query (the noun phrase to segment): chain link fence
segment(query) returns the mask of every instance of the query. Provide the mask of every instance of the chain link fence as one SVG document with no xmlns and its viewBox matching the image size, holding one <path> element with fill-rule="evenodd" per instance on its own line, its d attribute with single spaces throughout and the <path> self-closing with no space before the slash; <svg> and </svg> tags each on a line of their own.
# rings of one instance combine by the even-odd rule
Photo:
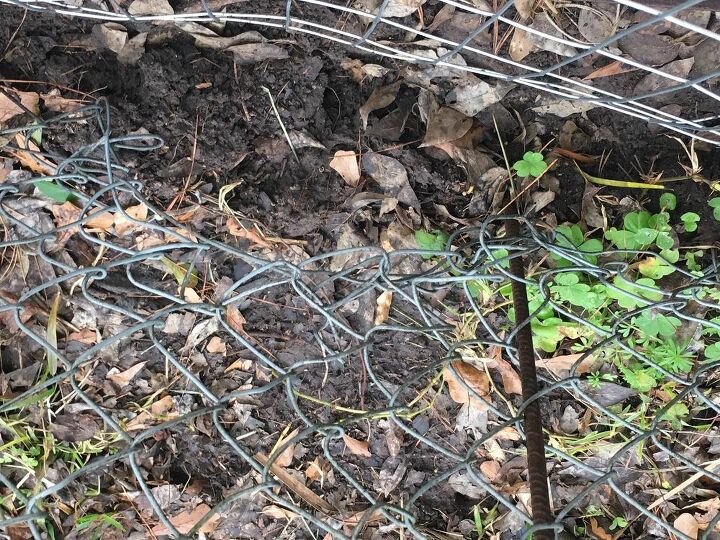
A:
<svg viewBox="0 0 720 540">
<path fill-rule="evenodd" d="M 460 1 L 446 0 L 426 5 L 425 1 L 363 0 L 352 2 L 309 0 L 259 2 L 250 7 L 247 3 L 224 0 L 181 2 L 173 8 L 167 1 L 71 0 L 1 0 L 32 10 L 50 10 L 58 13 L 104 21 L 147 23 L 172 21 L 180 25 L 201 22 L 233 22 L 299 32 L 344 44 L 368 53 L 410 62 L 464 70 L 481 76 L 521 85 L 578 103 L 578 113 L 584 104 L 604 107 L 713 144 L 720 140 L 717 85 L 720 74 L 720 37 L 713 11 L 720 8 L 713 0 L 637 2 L 626 0 L 575 2 L 560 0 L 490 2 L 486 0 Z M 423 8 L 434 14 L 433 24 L 424 25 Z M 689 48 L 694 48 L 695 58 L 690 57 Z M 543 55 L 529 53 L 542 50 Z"/>
<path fill-rule="evenodd" d="M 577 527 L 605 512 L 622 517 L 620 537 L 692 538 L 676 520 L 679 512 L 695 508 L 702 538 L 714 538 L 720 514 L 707 502 L 720 479 L 716 392 L 718 356 L 709 352 L 720 334 L 718 272 L 714 250 L 702 272 L 672 265 L 674 280 L 664 290 L 640 282 L 624 285 L 634 256 L 658 256 L 650 252 L 589 252 L 574 240 L 521 217 L 521 235 L 504 236 L 506 217 L 494 217 L 477 227 L 457 230 L 438 251 L 357 247 L 309 258 L 293 245 L 271 243 L 250 226 L 245 233 L 257 245 L 251 251 L 234 240 L 200 234 L 191 221 L 201 213 L 198 205 L 168 214 L 144 198 L 131 170 L 124 165 L 162 144 L 152 135 L 113 135 L 108 107 L 103 101 L 80 110 L 0 132 L 7 151 L 43 173 L 12 172 L 0 187 L 3 348 L 2 402 L 0 406 L 2 529 L 13 539 L 27 526 L 35 538 L 82 536 L 78 511 L 116 521 L 137 514 L 154 536 L 259 537 L 258 519 L 288 521 L 273 534 L 289 538 L 360 538 L 372 531 L 375 537 L 452 538 L 477 534 L 479 523 L 449 517 L 482 508 L 481 520 L 517 538 L 544 531 L 582 536 Z M 524 403 L 517 387 L 517 328 L 507 304 L 510 260 L 521 257 L 525 261 L 536 349 L 550 351 L 562 340 L 572 340 L 575 355 L 539 354 L 540 392 Z M 540 467 L 547 472 L 554 522 L 532 525 L 521 414 L 534 400 L 540 400 L 548 439 Z M 683 367 L 660 360 L 638 334 L 639 318 L 671 319 Z M 93 141 L 66 158 L 37 150 L 32 140 L 69 125 Z M 558 287 L 578 285 L 587 299 L 603 288 L 624 302 L 601 322 L 582 301 L 569 301 Z M 606 375 L 625 365 L 662 382 L 644 394 Z M 311 466 L 304 471 L 289 466 L 298 457 Z M 181 500 L 194 508 L 181 513 Z M 537 318 L 549 308 L 555 316 Z"/>
<path fill-rule="evenodd" d="M 1 148 L 35 172 L 12 171 L 0 186 L 2 362 L 0 420 L 0 526 L 8 538 L 45 538 L 117 533 L 120 523 L 138 522 L 137 535 L 228 538 L 275 536 L 282 538 L 455 538 L 496 533 L 502 537 L 602 537 L 604 519 L 619 538 L 717 538 L 720 472 L 717 384 L 720 296 L 716 250 L 707 245 L 693 269 L 649 250 L 588 248 L 572 229 L 556 230 L 520 216 L 521 234 L 508 235 L 510 217 L 497 216 L 443 238 L 435 251 L 360 246 L 308 258 L 297 244 L 266 236 L 218 199 L 210 212 L 206 200 L 170 213 L 145 198 L 134 166 L 163 142 L 150 134 L 115 135 L 105 101 L 75 111 L 0 131 Z M 441 10 L 472 14 L 478 24 L 456 40 L 409 22 L 423 3 L 383 1 L 371 7 L 306 0 L 276 2 L 262 13 L 246 14 L 247 4 L 204 1 L 199 6 L 138 3 L 11 1 L 24 7 L 111 21 L 242 22 L 308 33 L 396 59 L 462 69 L 626 113 L 715 144 L 718 114 L 696 114 L 717 107 L 717 65 L 679 75 L 627 56 L 621 43 L 665 23 L 715 54 L 719 34 L 693 19 L 700 0 L 662 9 L 625 1 L 570 4 L 555 2 L 532 21 L 522 13 L 528 3 L 508 2 L 493 10 L 483 2 L 439 2 Z M 509 262 L 520 258 L 524 262 L 541 391 L 524 401 L 519 390 L 518 327 L 515 322 Z M 593 55 L 656 78 L 661 83 L 640 93 L 603 79 L 583 80 L 567 73 Z M 577 7 L 611 21 L 610 34 L 593 41 L 555 30 L 555 13 L 565 16 Z M 541 464 L 526 456 L 523 413 L 540 402 L 547 440 Z M 527 65 L 511 58 L 506 42 L 519 30 L 539 39 L 532 45 L 565 57 L 546 56 L 547 65 Z M 533 522 L 527 470 L 545 472 L 553 514 L 552 523 Z M 77 151 L 68 157 L 38 149 L 35 138 L 70 127 L 78 138 Z M 201 228 L 201 220 L 229 221 L 237 228 L 231 236 Z M 637 267 L 651 260 L 661 268 L 658 280 L 636 279 Z M 687 94 L 696 107 L 670 107 L 668 101 Z M 499 49 L 478 39 L 489 32 L 506 41 Z M 621 30 L 618 25 L 625 8 L 633 8 L 634 22 Z"/>
</svg>

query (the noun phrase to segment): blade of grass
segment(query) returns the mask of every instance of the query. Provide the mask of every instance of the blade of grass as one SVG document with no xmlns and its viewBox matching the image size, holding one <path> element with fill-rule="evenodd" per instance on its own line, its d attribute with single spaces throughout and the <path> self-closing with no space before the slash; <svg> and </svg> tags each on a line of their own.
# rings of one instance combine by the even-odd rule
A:
<svg viewBox="0 0 720 540">
<path fill-rule="evenodd" d="M 583 171 L 575 161 L 574 162 L 575 166 L 583 178 L 589 182 L 599 185 L 614 187 L 636 189 L 648 189 L 665 190 L 664 186 L 660 184 L 654 184 L 622 180 L 607 179 L 593 176 Z"/>
<path fill-rule="evenodd" d="M 57 319 L 60 302 L 60 291 L 58 291 L 55 297 L 49 313 L 46 334 L 46 341 L 55 349 L 57 349 Z M 57 365 L 58 357 L 54 352 L 48 348 L 46 352 L 47 364 L 47 371 L 50 376 L 54 376 L 57 371 Z"/>
</svg>

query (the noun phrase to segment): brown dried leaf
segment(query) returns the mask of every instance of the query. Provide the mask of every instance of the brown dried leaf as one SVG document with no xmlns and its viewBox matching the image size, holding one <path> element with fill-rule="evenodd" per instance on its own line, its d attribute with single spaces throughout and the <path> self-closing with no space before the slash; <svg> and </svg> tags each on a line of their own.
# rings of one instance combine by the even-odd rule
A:
<svg viewBox="0 0 720 540">
<path fill-rule="evenodd" d="M 498 479 L 500 473 L 501 467 L 499 463 L 493 460 L 489 460 L 484 462 L 480 464 L 480 470 L 487 479 L 491 483 Z"/>
<path fill-rule="evenodd" d="M 343 433 L 343 439 L 347 448 L 352 454 L 365 457 L 371 457 L 371 453 L 369 449 L 369 443 L 366 441 L 360 441 L 353 438 Z"/>
<path fill-rule="evenodd" d="M 238 359 L 225 369 L 224 372 L 227 373 L 234 370 L 238 370 L 248 372 L 251 370 L 253 364 L 252 360 L 246 359 Z"/>
<path fill-rule="evenodd" d="M 150 407 L 150 410 L 152 414 L 157 416 L 166 415 L 174 408 L 174 401 L 170 395 L 168 395 L 159 400 L 154 402 Z"/>
<path fill-rule="evenodd" d="M 530 19 L 534 13 L 534 8 L 535 0 L 515 0 L 514 6 L 523 21 Z"/>
<path fill-rule="evenodd" d="M 123 236 L 128 232 L 136 228 L 138 225 L 129 220 L 132 219 L 143 222 L 147 220 L 149 211 L 148 207 L 143 204 L 139 204 L 125 209 L 124 212 L 117 212 L 115 216 L 114 223 L 115 232 L 119 236 Z M 129 216 L 126 219 L 125 215 Z"/>
<path fill-rule="evenodd" d="M 244 325 L 246 321 L 236 304 L 230 304 L 227 306 L 226 313 L 227 321 L 230 327 L 240 334 L 245 335 Z"/>
<path fill-rule="evenodd" d="M 595 518 L 590 518 L 590 533 L 596 538 L 600 540 L 613 540 L 613 536 L 607 532 L 600 526 Z"/>
<path fill-rule="evenodd" d="M 367 129 L 369 114 L 374 111 L 386 107 L 392 103 L 395 99 L 402 83 L 400 81 L 395 82 L 395 83 L 377 88 L 373 92 L 364 105 L 360 107 L 359 111 L 362 121 L 364 130 Z"/>
<path fill-rule="evenodd" d="M 270 505 L 263 508 L 262 513 L 267 515 L 276 519 L 284 519 L 288 521 L 291 521 L 297 517 L 297 514 L 291 511 L 276 505 Z"/>
<path fill-rule="evenodd" d="M 323 465 L 322 464 L 321 459 L 318 455 L 312 463 L 310 463 L 305 471 L 305 475 L 308 481 L 311 482 L 315 481 L 324 477 Z"/>
<path fill-rule="evenodd" d="M 631 66 L 623 67 L 625 64 L 620 61 L 614 61 L 607 65 L 597 69 L 585 77 L 583 80 L 592 80 L 598 78 L 613 76 L 637 70 L 637 68 Z"/>
<path fill-rule="evenodd" d="M 3 86 L 3 90 L 18 100 L 22 105 L 35 114 L 39 114 L 39 94 L 34 92 L 22 92 Z M 0 123 L 5 122 L 11 118 L 20 114 L 24 114 L 25 111 L 4 94 L 0 92 Z"/>
<path fill-rule="evenodd" d="M 132 379 L 140 372 L 145 365 L 147 361 L 143 361 L 136 364 L 124 371 L 110 375 L 107 375 L 106 379 L 107 378 L 121 388 L 129 384 Z"/>
<path fill-rule="evenodd" d="M 392 291 L 388 290 L 382 293 L 377 297 L 376 304 L 376 309 L 374 322 L 375 326 L 385 323 L 388 319 L 393 297 Z"/>
<path fill-rule="evenodd" d="M 454 108 L 448 107 L 441 107 L 429 116 L 427 123 L 427 131 L 424 139 L 420 147 L 434 146 L 454 141 L 463 137 L 471 128 L 473 124 L 473 120 Z"/>
<path fill-rule="evenodd" d="M 281 454 L 277 456 L 273 463 L 280 467 L 288 467 L 292 463 L 295 446 L 296 445 L 292 444 L 284 450 Z M 298 427 L 285 436 L 281 436 L 278 440 L 273 451 L 274 452 L 276 448 L 279 448 L 289 440 L 298 435 L 299 431 Z"/>
<path fill-rule="evenodd" d="M 351 77 L 356 83 L 360 84 L 367 78 L 371 79 L 384 76 L 389 70 L 389 69 L 377 64 L 364 64 L 360 59 L 347 59 L 341 62 L 341 67 L 349 73 Z"/>
<path fill-rule="evenodd" d="M 227 347 L 225 342 L 221 338 L 217 336 L 213 336 L 208 343 L 206 347 L 207 351 L 214 354 L 220 354 L 224 356 L 227 352 Z"/>
<path fill-rule="evenodd" d="M 360 170 L 356 153 L 350 150 L 339 150 L 334 154 L 334 158 L 330 161 L 329 166 L 334 170 L 342 177 L 346 184 L 352 187 L 357 187 L 361 177 Z"/>
<path fill-rule="evenodd" d="M 200 504 L 191 511 L 187 510 L 169 518 L 170 523 L 182 534 L 187 534 L 211 510 L 209 506 L 205 504 Z M 214 530 L 221 515 L 216 513 L 211 516 L 208 521 L 200 527 L 199 531 L 207 534 Z M 154 535 L 161 536 L 170 535 L 171 531 L 162 524 L 157 524 L 151 531 Z"/>
<path fill-rule="evenodd" d="M 235 217 L 229 217 L 226 222 L 226 227 L 231 235 L 248 240 L 252 245 L 256 245 L 263 248 L 270 248 L 271 244 L 266 241 L 254 230 L 245 228 Z"/>
<path fill-rule="evenodd" d="M 567 375 L 572 367 L 573 367 L 584 353 L 576 353 L 574 354 L 562 355 L 549 358 L 545 358 L 536 360 L 537 367 L 545 369 L 557 377 L 561 378 Z M 592 356 L 588 356 L 579 363 L 574 373 L 580 375 L 588 372 L 596 360 Z"/>
<path fill-rule="evenodd" d="M 494 362 L 488 365 L 491 368 L 497 369 L 501 376 L 504 390 L 509 394 L 522 394 L 522 387 L 520 378 L 518 374 L 509 362 L 502 358 L 501 353 L 494 356 Z"/>
<path fill-rule="evenodd" d="M 97 343 L 97 333 L 94 329 L 88 328 L 83 328 L 78 331 L 70 333 L 67 337 L 67 341 L 73 341 L 85 344 L 90 345 Z"/>
<path fill-rule="evenodd" d="M 51 205 L 50 210 L 55 219 L 55 224 L 59 227 L 65 226 L 78 221 L 80 216 L 80 209 L 75 206 L 70 202 L 66 202 L 62 204 Z M 63 246 L 68 241 L 70 237 L 78 231 L 78 227 L 72 227 L 63 231 L 58 235 L 57 242 Z"/>
<path fill-rule="evenodd" d="M 15 150 L 10 153 L 25 167 L 34 172 L 45 175 L 53 175 L 56 169 L 56 165 L 41 155 L 24 150 Z M 39 147 L 31 140 L 26 141 L 24 136 L 20 133 L 15 134 L 15 141 L 18 147 L 27 149 L 33 152 L 39 152 Z"/>
<path fill-rule="evenodd" d="M 673 525 L 677 530 L 693 539 L 697 539 L 699 532 L 699 524 L 696 518 L 691 513 L 683 513 L 676 518 Z"/>
<path fill-rule="evenodd" d="M 456 361 L 451 364 L 457 374 L 457 376 L 450 367 L 450 365 L 446 365 L 443 372 L 444 378 L 449 390 L 450 397 L 457 403 L 463 404 L 472 402 L 475 407 L 482 408 L 486 406 L 485 402 L 479 399 L 475 395 L 470 393 L 460 379 L 479 396 L 483 398 L 488 396 L 489 392 L 489 379 L 486 373 L 463 361 Z"/>
<path fill-rule="evenodd" d="M 42 99 L 45 107 L 48 111 L 60 113 L 66 113 L 75 111 L 84 106 L 86 104 L 81 100 L 71 99 L 62 97 L 56 89 L 47 94 L 41 94 Z"/>
<path fill-rule="evenodd" d="M 528 33 L 520 28 L 515 28 L 509 47 L 509 55 L 514 61 L 519 62 L 526 58 L 534 49 L 534 45 L 530 39 Z"/>
</svg>

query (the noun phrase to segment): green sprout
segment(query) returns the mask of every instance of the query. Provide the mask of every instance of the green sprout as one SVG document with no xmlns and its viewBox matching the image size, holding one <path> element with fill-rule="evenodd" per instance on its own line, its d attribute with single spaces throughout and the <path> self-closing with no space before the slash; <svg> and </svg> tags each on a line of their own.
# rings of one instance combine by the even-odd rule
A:
<svg viewBox="0 0 720 540">
<path fill-rule="evenodd" d="M 715 197 L 709 200 L 708 199 L 708 204 L 712 209 L 713 207 L 713 216 L 715 220 L 720 221 L 720 197 Z"/>
<path fill-rule="evenodd" d="M 700 221 L 700 217 L 697 213 L 691 212 L 686 212 L 680 216 L 681 221 L 683 222 L 684 228 L 686 232 L 695 232 L 698 227 L 698 222 Z"/>
<path fill-rule="evenodd" d="M 677 204 L 677 200 L 675 195 L 671 193 L 663 193 L 659 199 L 659 203 L 662 210 L 675 210 Z"/>
<path fill-rule="evenodd" d="M 517 176 L 524 178 L 528 176 L 538 177 L 545 171 L 548 165 L 545 163 L 542 153 L 532 152 L 527 152 L 523 155 L 523 159 L 518 161 L 513 164 L 512 168 L 517 172 Z"/>
</svg>

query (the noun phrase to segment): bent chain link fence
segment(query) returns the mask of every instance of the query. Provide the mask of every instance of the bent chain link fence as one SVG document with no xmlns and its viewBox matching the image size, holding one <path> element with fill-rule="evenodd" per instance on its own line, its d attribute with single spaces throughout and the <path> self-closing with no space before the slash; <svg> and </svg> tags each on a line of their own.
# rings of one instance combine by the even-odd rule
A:
<svg viewBox="0 0 720 540">
<path fill-rule="evenodd" d="M 166 2 L 147 3 L 118 0 L 0 0 L 32 10 L 42 10 L 105 21 L 161 22 L 172 21 L 178 23 L 224 21 L 278 28 L 324 38 L 374 54 L 411 62 L 465 70 L 478 75 L 520 84 L 567 99 L 608 108 L 714 144 L 720 143 L 720 116 L 716 112 L 720 97 L 716 91 L 720 69 L 717 62 L 720 36 L 715 25 L 708 29 L 693 23 L 693 9 L 718 10 L 718 3 L 713 0 L 635 2 L 631 0 L 603 0 L 592 2 L 552 1 L 554 13 L 567 9 L 573 25 L 577 26 L 577 9 L 592 9 L 610 22 L 613 29 L 596 42 L 590 42 L 581 35 L 570 35 L 545 15 L 533 23 L 520 15 L 533 2 L 508 0 L 493 10 L 486 0 L 463 1 L 441 0 L 442 6 L 474 16 L 478 24 L 462 39 L 449 39 L 436 30 L 419 28 L 406 17 L 416 11 L 423 3 L 394 0 L 372 0 L 355 2 L 314 0 L 280 0 L 263 4 L 256 12 L 249 12 L 250 4 L 223 0 L 204 0 L 181 3 L 176 11 Z M 641 39 L 660 23 L 675 31 L 705 41 L 702 51 L 705 61 L 697 63 L 686 77 L 674 69 L 663 69 L 650 61 L 640 61 L 622 53 L 618 47 L 625 40 Z M 620 61 L 624 71 L 635 70 L 656 76 L 651 85 L 636 91 L 625 82 L 616 83 L 612 76 L 588 80 L 572 75 L 572 68 L 596 56 L 605 57 L 608 65 Z M 529 56 L 526 63 L 514 60 L 506 45 L 494 46 L 478 38 L 490 30 L 506 38 L 513 30 L 527 33 L 529 42 L 540 41 L 551 44 L 543 48 L 556 53 L 543 60 L 536 55 Z M 609 6 L 611 15 L 623 9 L 637 10 L 634 22 L 621 30 L 606 13 L 596 8 Z M 682 96 L 692 102 L 708 104 L 698 110 L 678 110 L 677 101 Z M 362 26 L 347 24 L 355 17 Z"/>
<path fill-rule="evenodd" d="M 688 375 L 670 372 L 634 345 L 628 322 L 641 314 L 664 313 L 676 317 L 694 333 L 718 330 L 718 270 L 715 261 L 700 275 L 676 267 L 678 279 L 672 290 L 624 292 L 640 301 L 640 307 L 620 314 L 612 327 L 600 327 L 552 294 L 549 283 L 565 273 L 579 273 L 617 291 L 615 277 L 628 266 L 616 253 L 600 253 L 597 263 L 539 225 L 521 217 L 522 235 L 503 238 L 504 216 L 455 232 L 444 250 L 429 253 L 416 250 L 385 251 L 376 247 L 353 248 L 309 258 L 292 251 L 259 257 L 229 241 L 199 234 L 185 220 L 162 211 L 141 195 L 141 184 L 124 164 L 163 143 L 150 135 L 113 135 L 107 105 L 102 101 L 75 112 L 1 132 L 6 150 L 58 164 L 54 174 L 13 173 L 0 187 L 0 216 L 3 226 L 3 293 L 0 316 L 13 332 L 3 348 L 19 342 L 26 360 L 45 353 L 48 369 L 24 381 L 3 378 L 4 402 L 0 405 L 3 451 L 0 480 L 4 488 L 0 527 L 27 524 L 35 538 L 47 537 L 48 522 L 62 524 L 78 485 L 125 492 L 131 509 L 143 498 L 157 526 L 152 533 L 192 536 L 210 522 L 235 524 L 233 538 L 257 511 L 257 497 L 298 517 L 297 537 L 359 538 L 369 524 L 417 538 L 439 538 L 425 523 L 437 523 L 445 504 L 458 510 L 446 487 L 496 503 L 508 529 L 525 538 L 538 529 L 561 531 L 585 512 L 600 491 L 612 497 L 629 521 L 658 536 L 690 537 L 675 529 L 666 504 L 689 504 L 703 491 L 697 480 L 720 482 L 719 465 L 667 421 L 675 405 L 703 411 L 708 439 L 718 436 L 712 420 L 720 411 L 713 389 L 718 362 L 696 362 Z M 508 283 L 507 261 L 518 256 L 526 260 L 535 313 L 550 304 L 583 343 L 582 352 L 559 371 L 540 360 L 541 389 L 533 400 L 581 404 L 595 414 L 598 437 L 589 443 L 552 432 L 546 450 L 555 521 L 532 526 L 524 483 L 521 415 L 527 404 L 507 393 L 498 380 L 486 388 L 456 370 L 460 358 L 481 368 L 493 348 L 517 366 L 514 326 L 497 310 L 488 311 L 480 298 Z M 585 361 L 612 363 L 612 350 L 658 371 L 677 388 L 656 406 L 643 402 L 636 411 L 616 405 L 611 384 L 590 385 Z M 172 520 L 153 465 L 169 452 L 174 460 L 189 463 L 204 454 L 205 482 L 217 482 L 211 494 L 203 494 L 205 516 L 185 527 Z M 31 431 L 49 430 L 63 441 L 84 441 L 85 459 L 28 464 L 13 458 L 12 445 L 24 445 Z M 325 479 L 334 474 L 334 489 L 296 479 L 278 463 L 287 449 L 300 444 L 323 461 Z M 69 123 L 92 140 L 67 158 L 33 150 L 32 135 L 40 128 L 46 137 Z M 142 363 L 146 402 L 134 403 L 105 381 L 130 357 Z M 389 320 L 361 330 L 347 321 L 357 306 L 388 291 L 394 293 Z M 451 409 L 446 392 L 465 393 L 465 427 L 458 430 L 452 421 L 424 427 L 417 421 L 434 410 Z M 66 189 L 74 209 L 57 228 L 48 215 L 62 205 L 31 194 L 43 181 Z M 378 476 L 371 473 L 389 456 L 372 432 L 406 448 L 403 462 Z M 512 457 L 516 471 L 503 468 L 501 483 L 483 466 L 488 454 Z M 370 458 L 346 451 L 346 436 L 371 439 Z M 227 356 L 196 354 L 207 349 L 210 334 L 227 342 Z M 661 491 L 640 474 L 661 469 L 670 483 Z M 433 466 L 398 487 L 404 474 L 420 462 Z M 85 323 L 97 330 L 90 341 L 70 335 Z M 567 265 L 545 270 L 538 263 L 548 256 L 566 260 Z M 92 426 L 88 436 L 58 435 L 64 421 L 76 432 Z M 278 431 L 287 425 L 297 428 L 278 446 Z M 719 513 L 705 524 L 705 536 L 720 522 Z M 346 396 L 330 404 L 323 395 Z M 78 448 L 83 442 L 69 442 L 63 448 Z M 519 482 L 508 490 L 512 474 Z M 115 225 L 102 227 L 104 216 Z M 202 298 L 187 294 L 194 287 Z"/>
</svg>

